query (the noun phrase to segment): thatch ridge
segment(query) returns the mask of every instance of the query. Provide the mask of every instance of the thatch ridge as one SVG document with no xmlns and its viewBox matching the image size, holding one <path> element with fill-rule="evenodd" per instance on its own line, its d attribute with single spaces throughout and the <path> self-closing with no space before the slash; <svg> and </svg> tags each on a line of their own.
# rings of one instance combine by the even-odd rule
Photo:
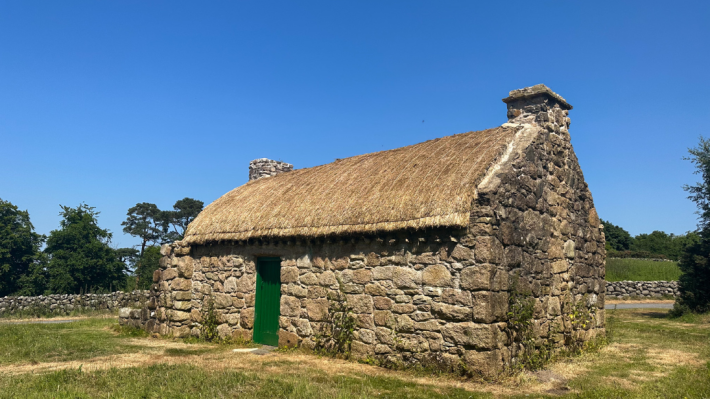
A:
<svg viewBox="0 0 710 399">
<path fill-rule="evenodd" d="M 374 233 L 409 228 L 418 229 L 438 227 L 464 227 L 468 224 L 475 188 L 515 135 L 517 128 L 500 127 L 482 131 L 465 133 L 444 137 L 405 147 L 342 159 L 329 164 L 296 170 L 278 175 L 249 182 L 229 192 L 209 205 L 189 226 L 185 235 L 185 241 L 190 244 L 202 244 L 206 242 L 271 237 L 312 237 L 341 234 Z"/>
</svg>

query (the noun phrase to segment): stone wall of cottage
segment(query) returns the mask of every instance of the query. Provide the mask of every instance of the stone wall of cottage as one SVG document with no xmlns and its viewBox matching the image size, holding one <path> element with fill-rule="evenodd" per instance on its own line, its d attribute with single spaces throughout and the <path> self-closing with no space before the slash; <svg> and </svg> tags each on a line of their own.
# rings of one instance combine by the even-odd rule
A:
<svg viewBox="0 0 710 399">
<path fill-rule="evenodd" d="M 569 139 L 567 111 L 547 97 L 516 101 L 519 111 L 509 113 L 511 124 L 521 127 L 503 162 L 490 170 L 478 188 L 469 228 L 462 231 L 448 230 L 404 233 L 371 237 L 341 237 L 313 240 L 255 241 L 188 247 L 179 242 L 162 248 L 161 269 L 154 274 L 153 298 L 145 312 L 133 312 L 132 319 L 150 331 L 178 336 L 199 335 L 201 311 L 207 300 L 213 300 L 218 314 L 220 336 L 250 339 L 254 323 L 256 261 L 259 256 L 281 257 L 280 345 L 315 346 L 315 336 L 328 328 L 329 295 L 344 292 L 357 320 L 352 352 L 357 357 L 371 356 L 393 362 L 420 362 L 433 355 L 446 363 L 464 362 L 471 370 L 491 374 L 516 361 L 523 348 L 523 337 L 513 335 L 507 321 L 511 291 L 530 296 L 534 304 L 534 332 L 538 346 L 549 342 L 558 347 L 592 339 L 604 331 L 604 237 L 591 197 Z"/>
<path fill-rule="evenodd" d="M 508 161 L 496 172 L 492 183 L 479 186 L 476 206 L 471 216 L 470 234 L 476 237 L 475 249 L 476 257 L 508 272 L 516 290 L 532 294 L 535 300 L 534 323 L 538 344 L 551 340 L 558 345 L 570 345 L 574 340 L 587 341 L 604 332 L 605 267 L 604 235 L 587 185 L 570 141 L 568 112 L 552 99 L 545 96 L 519 102 L 516 112 L 509 112 L 510 124 L 521 126 L 524 145 L 513 150 Z M 504 363 L 514 359 L 523 347 L 517 336 L 510 347 L 500 353 Z M 592 321 L 578 322 L 581 316 Z"/>
<path fill-rule="evenodd" d="M 188 248 L 178 243 L 163 247 L 162 268 L 155 275 L 154 319 L 147 320 L 148 330 L 178 336 L 199 335 L 201 310 L 208 298 L 213 300 L 219 316 L 219 334 L 249 340 L 254 322 L 256 260 L 258 256 L 281 257 L 281 293 L 280 344 L 314 347 L 316 335 L 328 328 L 329 296 L 343 290 L 358 322 L 351 350 L 356 357 L 376 357 L 395 362 L 418 362 L 433 354 L 450 363 L 463 360 L 471 369 L 490 374 L 515 361 L 522 348 L 522 338 L 511 335 L 506 322 L 511 289 L 529 295 L 534 301 L 534 325 L 538 343 L 552 342 L 557 346 L 569 345 L 571 340 L 590 340 L 604 330 L 604 239 L 592 200 L 565 130 L 535 129 L 524 152 L 511 154 L 506 166 L 496 172 L 497 184 L 480 187 L 468 231 L 411 232 L 407 234 L 337 239 L 244 242 Z M 578 325 L 569 315 L 585 311 L 588 322 Z"/>
<path fill-rule="evenodd" d="M 356 357 L 380 357 L 393 362 L 415 362 L 434 352 L 451 364 L 463 358 L 479 363 L 478 352 L 487 353 L 507 347 L 506 324 L 508 274 L 504 268 L 479 265 L 465 231 L 449 231 L 329 241 L 323 240 L 224 245 L 184 248 L 175 244 L 163 247 L 162 269 L 155 274 L 153 319 L 136 311 L 130 318 L 144 317 L 142 324 L 151 331 L 177 336 L 198 335 L 202 309 L 207 300 L 213 299 L 220 323 L 218 330 L 221 336 L 250 339 L 254 321 L 256 261 L 259 256 L 281 257 L 281 292 L 280 345 L 315 346 L 315 335 L 328 329 L 329 296 L 344 293 L 357 321 L 352 351 Z"/>
</svg>

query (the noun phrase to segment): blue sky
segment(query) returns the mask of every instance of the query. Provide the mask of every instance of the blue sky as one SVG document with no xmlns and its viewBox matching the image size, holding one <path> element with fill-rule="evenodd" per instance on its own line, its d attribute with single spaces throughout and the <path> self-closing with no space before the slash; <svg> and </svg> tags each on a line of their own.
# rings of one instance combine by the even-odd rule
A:
<svg viewBox="0 0 710 399">
<path fill-rule="evenodd" d="M 165 209 L 186 195 L 209 203 L 247 180 L 249 160 L 264 157 L 286 161 L 300 168 L 327 163 L 339 158 L 403 146 L 442 136 L 500 125 L 507 120 L 503 99 L 509 91 L 543 82 L 571 102 L 571 138 L 600 215 L 634 234 L 662 230 L 678 234 L 695 228 L 694 207 L 681 187 L 696 180 L 691 163 L 681 160 L 702 134 L 709 135 L 710 2 L 599 1 L 477 2 L 368 1 L 276 2 L 261 1 L 197 2 L 163 1 L 4 1 L 0 2 L 0 197 L 28 211 L 37 231 L 45 234 L 58 227 L 60 204 L 74 206 L 84 202 L 100 210 L 100 225 L 114 232 L 114 246 L 130 246 L 138 241 L 120 231 L 127 209 L 139 202 L 152 202 Z"/>
</svg>

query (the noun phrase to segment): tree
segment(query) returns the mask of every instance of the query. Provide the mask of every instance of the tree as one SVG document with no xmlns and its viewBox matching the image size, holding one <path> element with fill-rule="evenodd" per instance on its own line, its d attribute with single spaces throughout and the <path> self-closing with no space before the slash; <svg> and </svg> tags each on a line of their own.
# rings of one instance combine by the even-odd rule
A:
<svg viewBox="0 0 710 399">
<path fill-rule="evenodd" d="M 40 249 L 45 237 L 35 232 L 27 211 L 20 211 L 18 207 L 7 201 L 0 200 L 0 297 L 21 292 L 30 281 L 30 277 L 33 272 L 33 266 L 37 265 L 41 258 Z"/>
<path fill-rule="evenodd" d="M 138 263 L 134 272 L 136 279 L 136 289 L 144 289 L 142 290 L 150 289 L 152 282 L 153 274 L 159 267 L 159 263 L 161 256 L 160 251 L 160 247 L 156 246 L 151 246 L 146 248 L 143 256 Z"/>
<path fill-rule="evenodd" d="M 158 244 L 182 239 L 187 225 L 203 210 L 204 202 L 187 197 L 174 203 L 172 211 L 161 211 L 155 204 L 147 203 L 140 203 L 128 210 L 126 222 L 121 223 L 124 227 L 123 232 L 141 238 L 140 251 L 133 261 L 136 289 L 146 289 L 150 287 L 153 272 L 157 269 L 160 256 Z"/>
<path fill-rule="evenodd" d="M 164 219 L 163 214 L 155 204 L 143 202 L 136 205 L 128 210 L 127 219 L 120 224 L 124 226 L 123 231 L 128 234 L 141 238 L 141 247 L 139 256 L 142 257 L 146 246 L 150 243 L 155 244 L 160 243 L 167 232 L 168 226 Z"/>
<path fill-rule="evenodd" d="M 130 271 L 134 270 L 136 265 L 139 260 L 139 253 L 137 249 L 133 248 L 119 248 L 114 250 L 118 259 L 121 262 L 125 265 L 125 269 L 130 272 Z M 132 290 L 135 289 L 130 278 L 132 276 L 128 276 L 126 283 L 123 289 L 128 289 Z"/>
<path fill-rule="evenodd" d="M 126 265 L 118 259 L 116 251 L 109 246 L 112 235 L 108 230 L 102 229 L 98 226 L 97 221 L 98 212 L 86 204 L 82 204 L 75 208 L 62 206 L 60 229 L 51 231 L 47 241 L 45 252 L 49 257 L 46 273 L 47 277 L 46 288 L 48 294 L 75 294 L 84 291 L 110 290 L 122 286 L 125 282 Z"/>
<path fill-rule="evenodd" d="M 650 234 L 639 234 L 634 239 L 630 250 L 637 251 L 644 251 L 653 254 L 661 254 L 672 260 L 679 260 L 686 246 L 699 241 L 699 236 L 693 232 L 689 232 L 684 235 L 680 235 L 668 234 L 662 231 L 654 231 Z"/>
<path fill-rule="evenodd" d="M 604 227 L 604 231 L 606 242 L 611 249 L 618 251 L 624 251 L 629 250 L 632 243 L 633 239 L 630 234 L 626 230 L 607 221 L 600 220 Z"/>
<path fill-rule="evenodd" d="M 187 197 L 176 202 L 173 207 L 174 211 L 163 211 L 163 221 L 172 227 L 172 231 L 166 234 L 165 241 L 170 242 L 180 240 L 184 237 L 184 233 L 188 226 L 202 210 L 204 206 L 204 202 Z"/>
<path fill-rule="evenodd" d="M 132 268 L 138 258 L 138 251 L 134 248 L 119 248 L 114 250 L 119 261 L 125 264 L 128 269 Z"/>
<path fill-rule="evenodd" d="M 696 169 L 694 173 L 701 176 L 700 182 L 694 185 L 685 185 L 683 189 L 690 194 L 688 198 L 694 202 L 698 209 L 699 219 L 698 228 L 699 242 L 691 243 L 684 250 L 679 263 L 682 273 L 679 279 L 679 288 L 680 294 L 674 307 L 674 314 L 678 315 L 689 311 L 696 312 L 703 312 L 710 311 L 710 141 L 701 136 L 698 146 L 689 149 L 690 157 L 683 158 L 693 163 Z"/>
</svg>

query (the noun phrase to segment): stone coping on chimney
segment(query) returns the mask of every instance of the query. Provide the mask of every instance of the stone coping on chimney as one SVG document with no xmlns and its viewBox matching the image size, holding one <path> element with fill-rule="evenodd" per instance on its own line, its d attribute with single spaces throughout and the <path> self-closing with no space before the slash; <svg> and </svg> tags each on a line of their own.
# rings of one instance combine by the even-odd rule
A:
<svg viewBox="0 0 710 399">
<path fill-rule="evenodd" d="M 573 108 L 563 97 L 551 90 L 550 88 L 543 84 L 539 84 L 532 86 L 515 90 L 509 91 L 509 97 L 503 99 L 502 102 L 509 103 L 518 100 L 543 95 L 547 95 L 551 97 L 559 103 L 561 108 L 569 110 Z"/>
</svg>

